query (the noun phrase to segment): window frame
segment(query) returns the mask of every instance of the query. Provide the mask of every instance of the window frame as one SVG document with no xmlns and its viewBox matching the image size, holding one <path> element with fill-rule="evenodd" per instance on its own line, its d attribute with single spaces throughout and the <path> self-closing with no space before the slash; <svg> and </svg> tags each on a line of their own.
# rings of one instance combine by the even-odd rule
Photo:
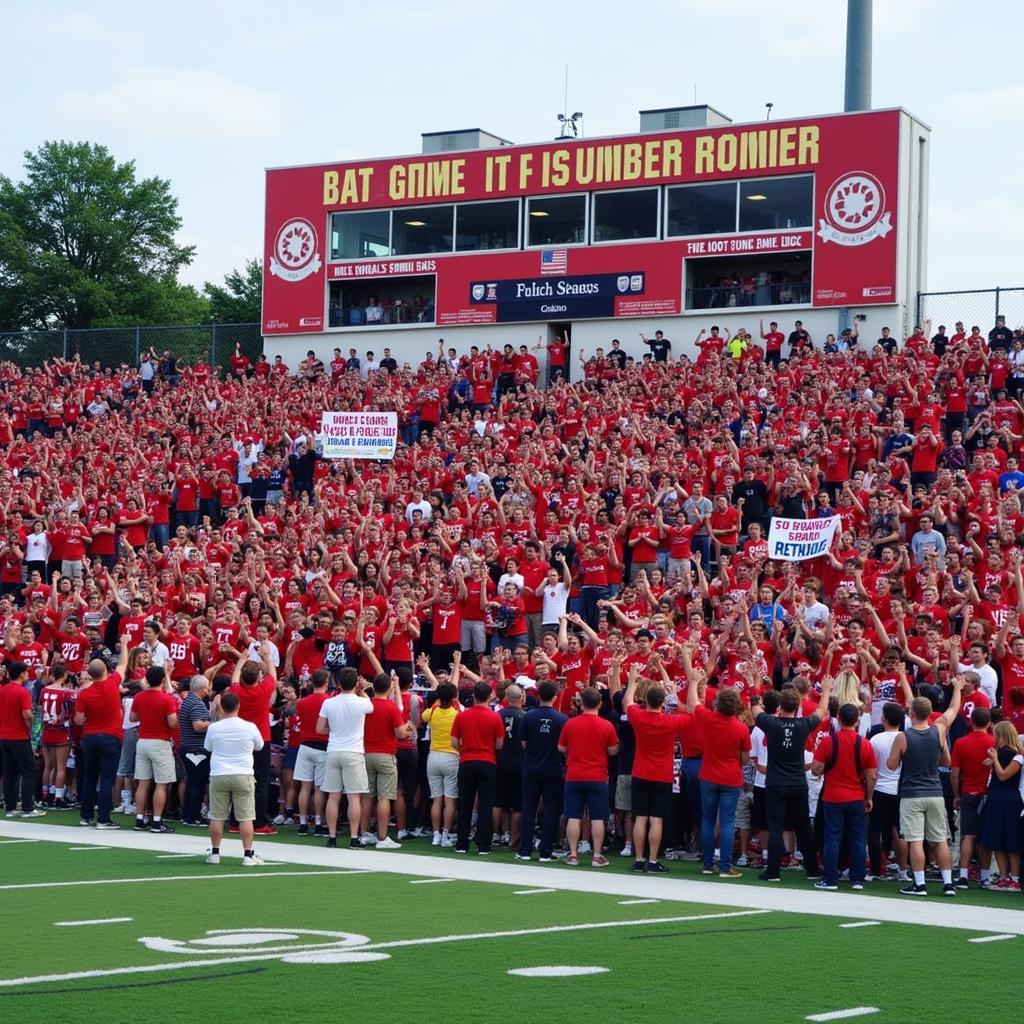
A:
<svg viewBox="0 0 1024 1024">
<path fill-rule="evenodd" d="M 327 262 L 334 263 L 352 262 L 366 260 L 390 259 L 394 257 L 393 248 L 393 220 L 394 208 L 374 209 L 348 211 L 344 210 L 333 210 L 328 213 L 328 238 L 333 242 L 333 221 L 335 216 L 350 216 L 362 214 L 385 213 L 388 217 L 388 227 L 387 244 L 388 254 L 384 256 L 333 256 L 333 246 L 329 250 L 330 254 Z"/>
<path fill-rule="evenodd" d="M 738 188 L 736 205 L 737 215 L 736 222 L 737 234 L 761 234 L 775 232 L 798 231 L 810 230 L 814 229 L 816 176 L 813 172 L 788 175 L 774 175 L 755 178 L 742 178 L 736 179 Z M 742 211 L 742 197 L 741 193 L 743 186 L 752 186 L 779 180 L 792 181 L 798 179 L 810 179 L 810 212 L 809 219 L 807 224 L 794 227 L 778 228 L 757 228 L 741 229 L 739 224 Z"/>
<path fill-rule="evenodd" d="M 517 197 L 475 200 L 454 203 L 455 211 L 454 217 L 453 250 L 453 255 L 462 255 L 519 251 L 523 249 L 524 226 L 523 221 L 524 197 Z M 485 204 L 508 203 L 516 202 L 517 208 L 516 220 L 517 230 L 516 242 L 515 246 L 490 249 L 458 249 L 458 236 L 459 228 L 458 224 L 460 208 Z"/>
<path fill-rule="evenodd" d="M 739 192 L 740 178 L 723 180 L 679 183 L 665 186 L 665 199 L 663 207 L 663 220 L 662 227 L 664 240 L 707 237 L 714 235 L 739 234 Z M 669 213 L 668 192 L 672 190 L 692 189 L 699 187 L 706 187 L 710 185 L 716 186 L 731 185 L 734 189 L 734 208 L 733 231 L 702 231 L 690 234 L 670 234 L 668 224 Z"/>
<path fill-rule="evenodd" d="M 662 214 L 664 186 L 640 186 L 633 188 L 624 188 L 596 191 L 590 193 L 591 201 L 589 205 L 591 209 L 588 226 L 588 244 L 601 246 L 610 245 L 636 244 L 662 240 L 664 236 L 662 230 Z M 597 221 L 596 210 L 597 200 L 599 196 L 627 193 L 655 191 L 657 195 L 657 201 L 654 225 L 655 234 L 633 238 L 624 238 L 597 240 L 594 236 Z"/>
<path fill-rule="evenodd" d="M 525 250 L 530 249 L 535 250 L 540 249 L 570 247 L 579 248 L 589 246 L 590 222 L 590 206 L 589 197 L 591 193 L 584 191 L 567 193 L 552 193 L 523 196 L 526 201 L 523 205 L 524 228 L 521 248 Z M 583 240 L 579 242 L 539 242 L 535 243 L 531 241 L 529 229 L 530 205 L 533 200 L 549 200 L 573 197 L 581 197 L 584 201 L 584 221 Z"/>
<path fill-rule="evenodd" d="M 456 223 L 456 215 L 455 211 L 458 204 L 452 201 L 441 203 L 430 203 L 391 208 L 391 228 L 389 240 L 389 246 L 392 255 L 388 258 L 394 259 L 406 257 L 455 255 L 456 251 L 455 247 L 456 241 L 455 229 Z M 450 207 L 452 211 L 451 231 L 452 239 L 451 247 L 447 250 L 433 250 L 397 253 L 395 245 L 395 231 L 394 218 L 396 213 L 407 215 L 410 210 L 427 209 L 433 207 Z"/>
</svg>

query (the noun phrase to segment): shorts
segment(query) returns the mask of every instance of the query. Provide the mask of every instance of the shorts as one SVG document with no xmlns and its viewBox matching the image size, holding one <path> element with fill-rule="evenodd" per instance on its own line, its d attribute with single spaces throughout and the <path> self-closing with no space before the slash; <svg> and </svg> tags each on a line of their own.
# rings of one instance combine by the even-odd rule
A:
<svg viewBox="0 0 1024 1024">
<path fill-rule="evenodd" d="M 984 798 L 985 794 L 970 794 L 962 793 L 960 803 L 960 814 L 959 823 L 962 836 L 978 836 L 980 831 L 980 816 L 979 807 Z"/>
<path fill-rule="evenodd" d="M 288 747 L 286 749 L 283 764 L 284 769 L 294 769 L 297 762 L 299 747 Z"/>
<path fill-rule="evenodd" d="M 663 819 L 668 817 L 671 803 L 672 791 L 672 783 L 653 781 L 640 778 L 633 776 L 631 784 L 631 807 L 634 818 L 639 817 L 653 817 Z"/>
<path fill-rule="evenodd" d="M 293 780 L 297 782 L 312 782 L 318 788 L 322 788 L 324 783 L 327 754 L 326 750 L 316 748 L 306 745 L 301 745 L 297 750 L 297 756 L 293 773 Z"/>
<path fill-rule="evenodd" d="M 137 742 L 134 770 L 134 778 L 138 781 L 152 780 L 159 784 L 170 784 L 176 781 L 177 775 L 173 751 L 169 740 L 141 739 Z"/>
<path fill-rule="evenodd" d="M 230 808 L 233 803 L 235 816 L 241 822 L 254 821 L 256 816 L 255 801 L 255 777 L 251 774 L 211 776 L 209 782 L 209 794 L 210 798 L 209 815 L 211 820 L 224 822 L 229 816 Z"/>
<path fill-rule="evenodd" d="M 452 799 L 458 798 L 458 771 L 459 759 L 457 754 L 438 751 L 430 751 L 427 760 L 427 776 L 430 798 L 435 799 L 442 796 Z"/>
<path fill-rule="evenodd" d="M 580 781 L 565 783 L 563 814 L 567 819 L 582 819 L 584 810 L 588 808 L 592 820 L 606 820 L 609 816 L 609 788 L 607 782 Z"/>
<path fill-rule="evenodd" d="M 326 793 L 338 793 L 343 791 L 348 794 L 357 795 L 367 793 L 369 789 L 366 769 L 365 756 L 362 752 L 344 751 L 327 751 L 324 781 L 321 790 Z"/>
<path fill-rule="evenodd" d="M 122 744 L 117 774 L 123 777 L 132 777 L 135 771 L 136 751 L 138 740 L 138 727 L 125 729 Z"/>
<path fill-rule="evenodd" d="M 626 812 L 631 812 L 632 808 L 632 776 L 628 774 L 618 774 L 614 799 L 614 805 L 616 810 Z"/>
<path fill-rule="evenodd" d="M 522 808 L 522 773 L 507 769 L 499 768 L 497 772 L 496 791 L 494 807 L 513 812 L 519 812 Z"/>
<path fill-rule="evenodd" d="M 949 831 L 944 799 L 941 795 L 940 796 L 910 797 L 901 798 L 899 828 L 901 838 L 909 842 L 926 841 L 930 843 L 943 842 L 949 838 Z"/>
<path fill-rule="evenodd" d="M 765 798 L 766 792 L 765 788 L 755 786 L 753 790 L 753 799 L 751 809 L 751 828 L 761 831 L 768 831 L 768 827 Z"/>
<path fill-rule="evenodd" d="M 752 806 L 753 798 L 752 793 L 741 790 L 737 801 L 734 824 L 736 829 L 749 830 L 752 826 Z"/>
<path fill-rule="evenodd" d="M 366 772 L 368 781 L 368 793 L 380 800 L 396 800 L 398 791 L 398 773 L 396 755 L 382 753 L 369 753 L 364 755 Z"/>
</svg>

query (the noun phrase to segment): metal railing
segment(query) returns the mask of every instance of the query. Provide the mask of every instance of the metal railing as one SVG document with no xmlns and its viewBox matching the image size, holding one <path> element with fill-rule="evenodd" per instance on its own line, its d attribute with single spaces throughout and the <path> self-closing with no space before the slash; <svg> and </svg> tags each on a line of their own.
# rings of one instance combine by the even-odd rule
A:
<svg viewBox="0 0 1024 1024">
<path fill-rule="evenodd" d="M 253 363 L 262 351 L 261 325 L 257 323 L 239 324 L 210 323 L 196 326 L 146 326 L 11 332 L 0 333 L 0 361 L 10 361 L 23 368 L 41 365 L 44 360 L 55 358 L 73 359 L 77 354 L 82 362 L 114 368 L 123 365 L 138 365 L 142 354 L 153 348 L 159 357 L 166 351 L 191 363 L 206 360 L 210 365 L 227 367 L 237 344 Z"/>
<path fill-rule="evenodd" d="M 759 284 L 751 288 L 745 288 L 741 285 L 720 285 L 686 289 L 686 308 L 690 310 L 699 309 L 726 309 L 750 306 L 766 306 L 800 304 L 809 304 L 811 297 L 811 282 L 783 282 L 772 284 Z"/>
<path fill-rule="evenodd" d="M 1011 329 L 1024 328 L 1024 287 L 985 289 L 939 292 L 924 292 L 917 294 L 916 323 L 922 325 L 930 319 L 933 330 L 944 325 L 951 334 L 957 322 L 962 322 L 968 332 L 977 325 L 985 335 L 995 325 L 997 317 L 1005 316 L 1007 326 Z"/>
</svg>

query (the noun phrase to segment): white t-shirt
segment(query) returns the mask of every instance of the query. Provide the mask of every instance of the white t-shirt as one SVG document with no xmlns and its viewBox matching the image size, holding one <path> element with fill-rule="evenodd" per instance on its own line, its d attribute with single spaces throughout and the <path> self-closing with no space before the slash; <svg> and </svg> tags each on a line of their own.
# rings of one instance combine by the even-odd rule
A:
<svg viewBox="0 0 1024 1024">
<path fill-rule="evenodd" d="M 264 742 L 258 728 L 252 723 L 236 716 L 232 716 L 210 724 L 204 736 L 204 748 L 211 753 L 210 776 L 237 775 L 251 774 L 253 770 L 253 752 L 263 748 Z"/>
<path fill-rule="evenodd" d="M 341 693 L 323 702 L 319 715 L 327 721 L 330 729 L 327 748 L 328 752 L 334 751 L 364 753 L 364 718 L 373 712 L 373 704 L 369 698 L 351 693 Z"/>
<path fill-rule="evenodd" d="M 806 626 L 810 629 L 814 629 L 824 625 L 828 620 L 830 612 L 828 606 L 820 602 L 816 602 L 809 606 L 805 605 L 798 609 L 798 615 L 802 610 L 802 615 Z"/>
<path fill-rule="evenodd" d="M 753 784 L 755 788 L 766 788 L 766 772 L 768 755 L 766 737 L 764 732 L 759 726 L 755 726 L 751 732 L 751 742 L 750 759 L 754 764 L 756 769 Z"/>
<path fill-rule="evenodd" d="M 542 596 L 543 600 L 542 613 L 542 624 L 558 624 L 560 615 L 565 614 L 570 591 L 563 581 L 560 581 L 553 586 L 545 585 Z"/>
<path fill-rule="evenodd" d="M 898 729 L 875 734 L 870 740 L 878 763 L 877 774 L 876 791 L 889 795 L 898 795 L 898 789 L 901 772 L 901 768 L 892 771 L 887 768 L 886 762 L 896 737 L 900 734 Z"/>
<path fill-rule="evenodd" d="M 996 705 L 996 697 L 998 685 L 998 677 L 993 667 L 988 664 L 977 666 L 967 663 L 960 663 L 959 668 L 960 672 L 973 671 L 979 675 L 978 687 L 989 699 L 992 705 Z"/>
<path fill-rule="evenodd" d="M 261 656 L 260 652 L 261 642 L 254 639 L 250 643 L 247 653 L 249 660 L 257 662 L 261 662 Z M 280 653 L 276 644 L 271 641 L 266 641 L 268 647 L 270 662 L 275 668 L 280 666 Z"/>
</svg>

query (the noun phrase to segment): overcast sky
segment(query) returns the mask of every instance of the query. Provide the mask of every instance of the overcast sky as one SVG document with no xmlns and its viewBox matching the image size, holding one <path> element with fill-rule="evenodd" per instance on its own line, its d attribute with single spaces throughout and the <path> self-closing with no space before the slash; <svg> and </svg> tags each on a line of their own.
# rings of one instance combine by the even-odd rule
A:
<svg viewBox="0 0 1024 1024">
<path fill-rule="evenodd" d="M 458 0 L 271 4 L 180 0 L 172 5 L 49 2 L 5 5 L 0 172 L 18 178 L 24 151 L 55 138 L 102 142 L 121 160 L 135 159 L 140 174 L 167 177 L 180 200 L 181 240 L 199 248 L 183 279 L 201 285 L 261 253 L 264 167 L 418 152 L 419 132 L 481 127 L 519 143 L 549 140 L 557 134 L 565 63 L 569 63 L 569 110 L 583 110 L 586 135 L 624 134 L 638 130 L 638 109 L 693 103 L 707 102 L 739 122 L 761 119 L 770 100 L 774 118 L 830 113 L 842 109 L 846 0 L 677 0 L 462 3 Z M 875 5 L 873 105 L 905 107 L 932 127 L 929 286 L 931 290 L 1023 285 L 1024 271 L 1016 257 L 1024 222 L 1020 192 L 1024 159 L 1024 86 L 1013 48 L 1024 24 L 1021 0 L 967 4 L 944 0 L 879 0 Z"/>
</svg>

